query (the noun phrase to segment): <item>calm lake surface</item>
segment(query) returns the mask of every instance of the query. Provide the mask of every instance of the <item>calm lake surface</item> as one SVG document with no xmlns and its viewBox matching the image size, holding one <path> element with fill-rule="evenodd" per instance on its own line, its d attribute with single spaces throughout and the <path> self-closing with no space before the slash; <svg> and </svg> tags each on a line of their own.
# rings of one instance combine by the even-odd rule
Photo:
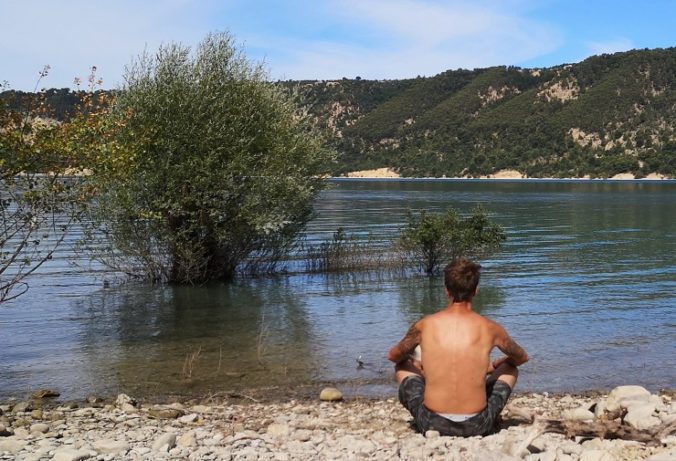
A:
<svg viewBox="0 0 676 461">
<path fill-rule="evenodd" d="M 299 274 L 198 287 L 160 287 L 115 284 L 112 275 L 81 260 L 73 267 L 70 244 L 78 237 L 75 233 L 53 261 L 30 281 L 30 292 L 0 309 L 0 399 L 47 387 L 59 389 L 64 399 L 81 398 L 89 394 L 110 395 L 120 391 L 139 396 L 176 394 L 201 396 L 222 391 L 271 386 L 308 387 L 314 393 L 325 383 L 335 384 L 350 395 L 395 395 L 386 353 L 415 320 L 446 305 L 441 278 L 396 275 L 327 276 Z M 399 229 L 408 208 L 440 211 L 451 205 L 464 213 L 481 203 L 506 230 L 508 239 L 502 251 L 484 261 L 480 294 L 475 301 L 475 309 L 502 324 L 530 354 L 532 360 L 522 368 L 519 387 L 523 391 L 581 391 L 603 389 L 622 384 L 641 384 L 653 390 L 676 387 L 676 182 L 553 181 L 335 180 L 317 202 L 317 216 L 308 229 L 309 240 L 329 238 L 337 228 L 385 240 Z M 356 359 L 360 355 L 366 366 L 357 370 Z"/>
</svg>

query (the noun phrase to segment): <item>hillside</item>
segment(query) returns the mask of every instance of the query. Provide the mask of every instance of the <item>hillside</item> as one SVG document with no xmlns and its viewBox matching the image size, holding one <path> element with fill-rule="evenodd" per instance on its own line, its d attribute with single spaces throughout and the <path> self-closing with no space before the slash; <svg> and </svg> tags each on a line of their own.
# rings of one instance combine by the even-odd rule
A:
<svg viewBox="0 0 676 461">
<path fill-rule="evenodd" d="M 591 57 L 579 63 L 539 69 L 504 67 L 469 70 L 450 70 L 435 76 L 401 80 L 368 81 L 359 78 L 334 81 L 287 81 L 278 83 L 296 94 L 303 111 L 324 131 L 338 154 L 334 173 L 389 167 L 406 176 L 480 176 L 506 169 L 515 169 L 530 177 L 610 177 L 622 173 L 632 173 L 638 178 L 653 173 L 676 178 L 676 48 L 634 51 Z M 49 90 L 48 98 L 58 119 L 68 115 L 77 96 L 67 90 Z M 5 92 L 0 96 L 15 106 L 26 94 Z"/>
<path fill-rule="evenodd" d="M 676 91 L 676 48 L 637 51 L 592 57 L 580 63 L 543 69 L 524 69 L 512 67 L 448 71 L 433 77 L 398 81 L 347 80 L 324 82 L 286 82 L 285 85 L 297 85 L 303 107 L 327 130 L 339 154 L 336 173 L 389 166 L 405 176 L 479 176 L 505 169 L 516 169 L 530 177 L 608 177 L 624 172 L 640 177 L 653 173 L 676 177 Z"/>
</svg>

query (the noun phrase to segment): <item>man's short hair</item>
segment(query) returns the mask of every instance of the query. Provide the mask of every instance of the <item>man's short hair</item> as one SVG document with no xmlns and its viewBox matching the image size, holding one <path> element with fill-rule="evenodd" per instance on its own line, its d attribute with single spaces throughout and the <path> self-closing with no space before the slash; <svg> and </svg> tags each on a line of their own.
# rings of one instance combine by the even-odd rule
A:
<svg viewBox="0 0 676 461">
<path fill-rule="evenodd" d="M 468 259 L 462 257 L 456 259 L 447 265 L 444 270 L 444 279 L 445 287 L 451 295 L 454 301 L 470 301 L 475 294 L 480 278 L 480 265 Z"/>
</svg>

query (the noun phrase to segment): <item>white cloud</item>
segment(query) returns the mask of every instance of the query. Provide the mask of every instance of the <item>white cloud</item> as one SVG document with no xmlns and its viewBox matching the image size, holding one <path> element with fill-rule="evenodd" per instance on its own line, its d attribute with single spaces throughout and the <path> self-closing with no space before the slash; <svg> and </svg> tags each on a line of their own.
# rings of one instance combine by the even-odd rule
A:
<svg viewBox="0 0 676 461">
<path fill-rule="evenodd" d="M 527 20 L 512 13 L 493 8 L 474 6 L 477 2 L 447 2 L 443 4 L 419 0 L 347 0 L 339 3 L 343 8 L 335 10 L 343 22 L 371 38 L 370 43 L 347 46 L 337 42 L 317 42 L 313 43 L 277 40 L 277 46 L 292 50 L 282 62 L 275 59 L 275 52 L 267 55 L 273 76 L 283 78 L 333 78 L 361 76 L 365 78 L 400 78 L 421 75 L 433 75 L 451 68 L 470 68 L 522 62 L 550 52 L 560 44 L 560 34 L 550 26 Z"/>
<path fill-rule="evenodd" d="M 601 42 L 588 42 L 587 45 L 589 52 L 593 55 L 608 54 L 618 52 L 627 51 L 635 48 L 635 47 L 631 40 L 624 38 L 618 38 L 612 40 Z"/>
<path fill-rule="evenodd" d="M 146 0 L 142 1 L 126 0 L 107 1 L 97 0 L 0 0 L 0 81 L 7 80 L 16 89 L 32 89 L 37 74 L 44 64 L 52 65 L 51 75 L 43 84 L 58 87 L 71 86 L 74 76 L 86 77 L 90 66 L 95 64 L 108 89 L 122 83 L 123 67 L 146 47 L 150 50 L 171 41 L 194 45 L 210 31 L 228 29 L 235 33 L 237 41 L 244 42 L 251 58 L 264 57 L 273 78 L 320 79 L 361 76 L 365 78 L 401 78 L 435 74 L 451 68 L 471 68 L 502 64 L 516 64 L 544 55 L 559 46 L 561 34 L 550 25 L 527 19 L 524 11 L 530 0 L 319 0 L 310 3 L 298 1 L 280 4 L 272 0 Z"/>
</svg>

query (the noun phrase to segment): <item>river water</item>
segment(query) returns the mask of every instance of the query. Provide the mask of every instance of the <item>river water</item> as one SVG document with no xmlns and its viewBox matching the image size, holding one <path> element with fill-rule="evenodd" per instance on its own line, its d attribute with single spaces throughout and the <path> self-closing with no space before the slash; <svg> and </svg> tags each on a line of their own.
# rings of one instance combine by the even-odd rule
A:
<svg viewBox="0 0 676 461">
<path fill-rule="evenodd" d="M 37 277 L 31 278 L 29 293 L 0 307 L 0 399 L 47 387 L 58 389 L 64 398 L 80 398 L 90 394 L 109 395 L 122 391 L 136 395 L 195 395 L 272 386 L 314 389 L 331 382 L 352 395 L 395 395 L 386 353 L 415 320 L 446 305 L 441 279 L 408 274 L 318 275 L 296 274 L 196 287 L 161 287 L 115 283 L 114 275 L 73 256 L 70 246 L 77 238 L 76 233 Z M 530 354 L 531 361 L 522 368 L 519 389 L 556 392 L 604 389 L 621 384 L 640 384 L 654 390 L 676 387 L 676 183 L 672 181 L 478 181 L 426 180 L 334 180 L 316 203 L 317 216 L 308 227 L 308 240 L 328 238 L 338 227 L 385 241 L 399 229 L 408 208 L 441 211 L 450 205 L 464 213 L 481 203 L 506 230 L 508 239 L 501 251 L 483 262 L 482 283 L 474 309 L 502 324 Z M 366 364 L 358 369 L 357 357 Z"/>
</svg>

